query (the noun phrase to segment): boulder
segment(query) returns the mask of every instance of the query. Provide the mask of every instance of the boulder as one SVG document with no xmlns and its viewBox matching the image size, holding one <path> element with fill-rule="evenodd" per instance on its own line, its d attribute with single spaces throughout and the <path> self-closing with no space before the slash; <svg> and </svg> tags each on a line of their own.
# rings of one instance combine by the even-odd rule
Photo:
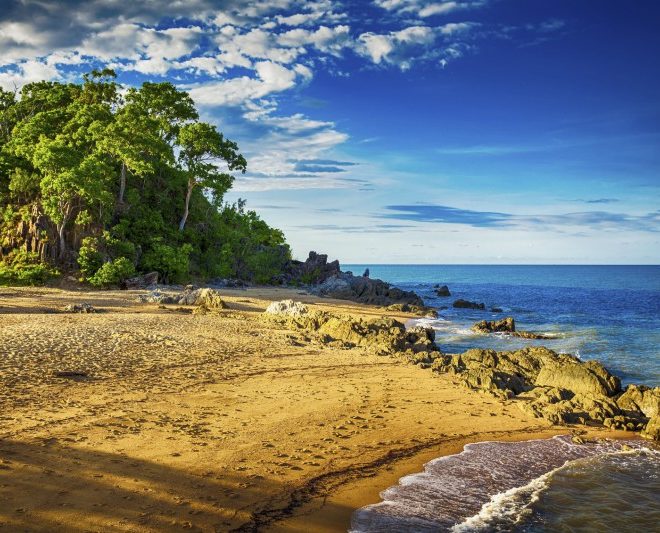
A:
<svg viewBox="0 0 660 533">
<path fill-rule="evenodd" d="M 515 332 L 515 321 L 511 316 L 497 321 L 491 321 L 483 320 L 473 325 L 471 329 L 476 332 L 482 333 L 503 332 Z"/>
<path fill-rule="evenodd" d="M 656 414 L 656 415 L 652 417 L 641 432 L 641 436 L 645 438 L 657 441 L 660 441 L 660 415 Z"/>
<path fill-rule="evenodd" d="M 651 388 L 646 386 L 640 385 L 640 386 L 632 384 L 628 386 L 623 394 L 617 398 L 617 404 L 622 411 L 633 412 L 638 411 L 643 413 L 646 417 L 651 418 L 660 414 L 660 387 Z"/>
<path fill-rule="evenodd" d="M 295 302 L 290 299 L 277 302 L 272 302 L 268 307 L 265 312 L 269 314 L 295 317 L 299 317 L 305 315 L 309 312 L 309 308 L 304 304 L 300 302 Z"/>
<path fill-rule="evenodd" d="M 485 303 L 479 303 L 468 301 L 462 299 L 458 299 L 453 303 L 453 307 L 456 308 L 470 309 L 485 310 Z"/>
<path fill-rule="evenodd" d="M 435 294 L 439 297 L 448 297 L 452 296 L 447 285 L 443 285 L 441 286 L 436 286 L 435 289 Z"/>
<path fill-rule="evenodd" d="M 402 304 L 393 304 L 386 307 L 386 310 L 392 312 L 397 312 L 410 313 L 418 316 L 432 318 L 437 318 L 438 314 L 436 310 L 432 308 L 424 306 L 418 306 L 404 303 Z"/>
<path fill-rule="evenodd" d="M 358 276 L 354 276 L 349 273 L 341 273 L 327 279 L 322 283 L 312 288 L 312 292 L 319 295 L 339 299 L 343 299 L 363 303 L 384 306 L 401 303 L 413 305 L 420 307 L 424 306 L 423 300 L 414 292 L 401 290 L 381 280 Z"/>
<path fill-rule="evenodd" d="M 319 254 L 314 251 L 310 251 L 308 257 L 304 262 L 292 260 L 286 267 L 283 281 L 290 283 L 301 283 L 306 285 L 322 283 L 329 278 L 337 275 L 341 273 L 338 259 L 329 263 L 327 254 Z"/>
<path fill-rule="evenodd" d="M 572 391 L 573 393 L 608 397 L 620 392 L 620 379 L 610 374 L 599 362 L 591 361 L 581 362 L 577 359 L 573 360 L 565 359 L 549 362 L 542 367 L 534 382 L 535 385 L 555 387 Z"/>
<path fill-rule="evenodd" d="M 201 289 L 187 290 L 178 298 L 177 304 L 182 305 L 187 305 L 204 306 L 208 309 L 223 309 L 227 307 L 226 303 L 222 299 L 220 294 L 217 290 L 209 288 L 199 288 Z"/>
<path fill-rule="evenodd" d="M 88 303 L 81 303 L 79 304 L 70 304 L 64 307 L 63 312 L 68 313 L 77 313 L 82 314 L 95 313 L 99 311 Z"/>
</svg>

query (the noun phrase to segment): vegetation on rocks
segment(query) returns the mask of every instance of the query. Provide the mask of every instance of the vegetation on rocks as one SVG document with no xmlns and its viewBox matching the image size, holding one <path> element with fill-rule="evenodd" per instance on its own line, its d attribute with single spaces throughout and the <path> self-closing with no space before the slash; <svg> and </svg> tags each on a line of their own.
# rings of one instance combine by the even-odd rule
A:
<svg viewBox="0 0 660 533">
<path fill-rule="evenodd" d="M 91 71 L 81 84 L 44 81 L 26 84 L 19 92 L 0 91 L 0 283 L 41 283 L 61 271 L 79 271 L 81 278 L 99 286 L 117 284 L 139 272 L 157 271 L 164 282 L 179 282 L 191 278 L 231 277 L 264 283 L 275 279 L 291 256 L 281 231 L 271 228 L 241 201 L 229 206 L 223 199 L 233 182 L 235 172 L 245 172 L 247 163 L 236 145 L 210 124 L 201 121 L 190 96 L 169 83 L 145 83 L 140 87 L 123 88 L 115 82 L 114 71 Z"/>
</svg>

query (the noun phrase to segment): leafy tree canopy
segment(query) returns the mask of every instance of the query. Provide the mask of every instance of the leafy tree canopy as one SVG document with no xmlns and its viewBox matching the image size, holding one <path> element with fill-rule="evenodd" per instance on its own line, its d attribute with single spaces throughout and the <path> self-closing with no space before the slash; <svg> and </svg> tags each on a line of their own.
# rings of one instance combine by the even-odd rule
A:
<svg viewBox="0 0 660 533">
<path fill-rule="evenodd" d="M 136 272 L 158 270 L 165 280 L 172 282 L 196 278 L 233 277 L 265 283 L 274 281 L 291 255 L 282 233 L 266 224 L 241 201 L 231 206 L 221 200 L 232 185 L 235 172 L 245 172 L 247 164 L 236 143 L 226 138 L 214 125 L 202 122 L 190 96 L 169 83 L 148 83 L 125 90 L 115 81 L 114 71 L 106 69 L 85 75 L 81 84 L 42 81 L 25 85 L 18 94 L 0 90 L 0 282 L 41 282 L 52 272 L 77 270 L 83 278 L 97 285 L 113 284 Z"/>
</svg>

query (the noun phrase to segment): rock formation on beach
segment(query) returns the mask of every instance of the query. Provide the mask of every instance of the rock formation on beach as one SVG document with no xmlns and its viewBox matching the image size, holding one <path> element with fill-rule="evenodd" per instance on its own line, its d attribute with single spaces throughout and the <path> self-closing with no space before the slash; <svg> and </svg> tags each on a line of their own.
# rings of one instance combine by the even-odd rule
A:
<svg viewBox="0 0 660 533">
<path fill-rule="evenodd" d="M 595 361 L 581 361 L 574 356 L 556 353 L 544 347 L 528 347 L 521 350 L 498 353 L 494 350 L 473 349 L 461 354 L 443 355 L 436 358 L 432 366 L 434 371 L 455 374 L 461 384 L 474 389 L 483 390 L 503 398 L 515 398 L 519 407 L 537 417 L 544 418 L 555 424 L 570 423 L 591 423 L 600 424 L 617 429 L 644 430 L 643 435 L 658 439 L 658 403 L 660 399 L 660 388 L 651 389 L 632 385 L 622 394 L 620 380 Z"/>
<path fill-rule="evenodd" d="M 450 297 L 451 295 L 450 291 L 447 285 L 441 285 L 443 286 L 435 285 L 434 290 L 435 294 L 439 297 Z"/>
<path fill-rule="evenodd" d="M 421 297 L 412 291 L 405 291 L 395 287 L 381 280 L 360 276 L 355 276 L 349 272 L 341 272 L 328 278 L 322 283 L 311 288 L 312 293 L 338 299 L 350 300 L 361 303 L 385 306 L 396 304 L 407 304 L 419 307 L 424 307 L 424 303 Z"/>
<path fill-rule="evenodd" d="M 368 320 L 357 319 L 346 315 L 337 315 L 322 311 L 311 310 L 304 303 L 285 300 L 270 304 L 264 315 L 268 320 L 274 320 L 291 329 L 300 330 L 313 336 L 318 342 L 346 347 L 362 347 L 379 355 L 400 355 L 415 363 L 430 364 L 440 352 L 434 343 L 435 333 L 432 328 L 418 327 L 407 329 L 402 323 L 390 318 L 383 318 Z"/>
</svg>

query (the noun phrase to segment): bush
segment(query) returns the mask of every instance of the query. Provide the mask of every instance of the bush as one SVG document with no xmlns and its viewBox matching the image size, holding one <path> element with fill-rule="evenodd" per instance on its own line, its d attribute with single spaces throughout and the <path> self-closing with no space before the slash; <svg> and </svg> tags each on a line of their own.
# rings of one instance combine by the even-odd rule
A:
<svg viewBox="0 0 660 533">
<path fill-rule="evenodd" d="M 100 250 L 99 241 L 97 237 L 87 237 L 83 239 L 77 260 L 81 272 L 84 278 L 87 279 L 91 278 L 103 265 L 103 255 Z"/>
<path fill-rule="evenodd" d="M 39 285 L 60 274 L 57 270 L 49 265 L 40 261 L 38 255 L 32 252 L 26 252 L 23 250 L 15 250 L 0 263 L 0 285 Z"/>
<path fill-rule="evenodd" d="M 102 286 L 117 285 L 126 279 L 135 275 L 135 268 L 132 262 L 128 259 L 124 257 L 120 257 L 111 262 L 104 263 L 89 280 L 90 283 L 95 286 Z"/>
<path fill-rule="evenodd" d="M 145 253 L 142 259 L 142 266 L 145 271 L 157 271 L 164 283 L 171 283 L 183 281 L 188 278 L 189 270 L 189 257 L 193 247 L 187 243 L 177 248 L 160 242 L 153 243 L 152 249 Z"/>
</svg>

